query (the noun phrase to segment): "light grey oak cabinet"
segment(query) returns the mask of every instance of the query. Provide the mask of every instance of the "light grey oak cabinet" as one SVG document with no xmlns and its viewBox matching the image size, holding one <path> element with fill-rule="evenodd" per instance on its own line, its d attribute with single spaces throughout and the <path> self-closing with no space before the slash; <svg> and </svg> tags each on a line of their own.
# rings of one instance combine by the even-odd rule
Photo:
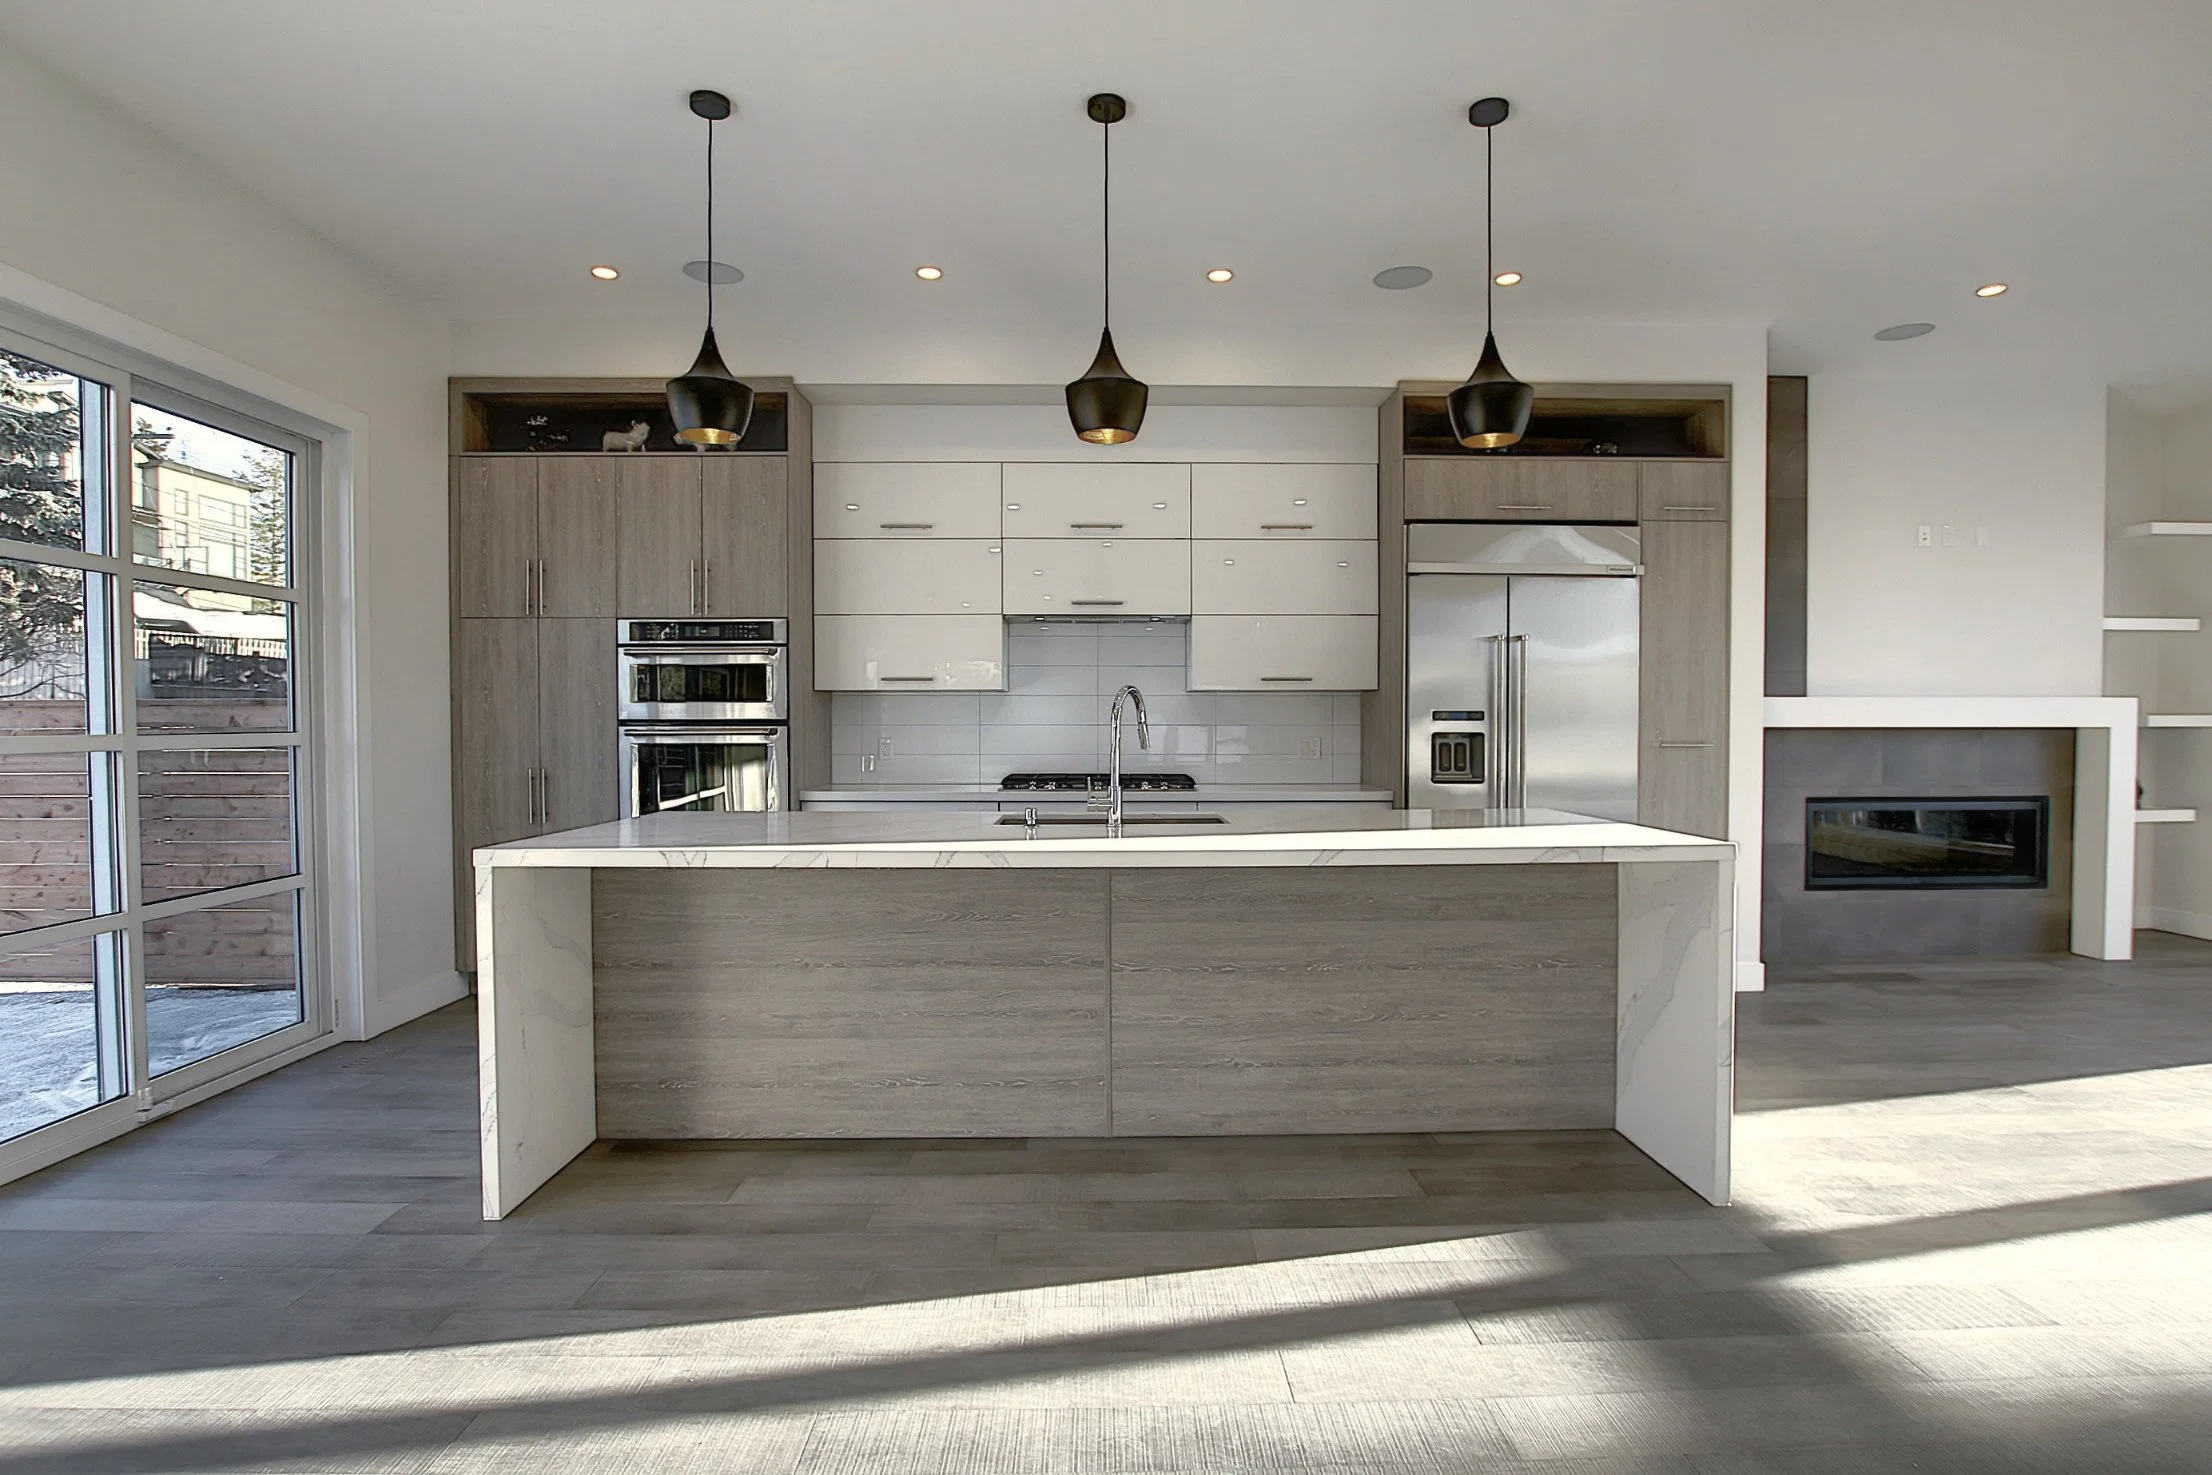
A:
<svg viewBox="0 0 2212 1475">
<path fill-rule="evenodd" d="M 616 612 L 616 581 L 605 553 L 616 539 L 618 517 L 606 457 L 457 458 L 453 479 L 453 541 L 455 612 L 459 618 L 613 616 Z"/>
<path fill-rule="evenodd" d="M 1403 518 L 1408 521 L 1441 520 L 1525 521 L 1549 523 L 1628 522 L 1638 520 L 1638 463 L 1624 460 L 1549 458 L 1489 458 L 1479 457 L 1406 457 L 1403 463 Z"/>
<path fill-rule="evenodd" d="M 618 818 L 621 811 L 615 725 L 615 655 L 611 621 L 595 618 L 506 618 L 460 619 L 455 644 L 455 770 L 456 954 L 462 972 L 475 968 L 472 852 L 484 846 Z"/>
<path fill-rule="evenodd" d="M 789 615 L 787 457 L 701 456 L 642 457 L 619 460 L 614 470 L 615 500 L 620 510 L 618 585 L 622 615 L 653 617 L 689 615 L 782 616 Z"/>
<path fill-rule="evenodd" d="M 1721 838 L 1727 833 L 1729 669 L 1729 526 L 1724 520 L 1649 520 L 1642 525 L 1640 724 L 1639 821 L 1656 827 Z"/>
</svg>

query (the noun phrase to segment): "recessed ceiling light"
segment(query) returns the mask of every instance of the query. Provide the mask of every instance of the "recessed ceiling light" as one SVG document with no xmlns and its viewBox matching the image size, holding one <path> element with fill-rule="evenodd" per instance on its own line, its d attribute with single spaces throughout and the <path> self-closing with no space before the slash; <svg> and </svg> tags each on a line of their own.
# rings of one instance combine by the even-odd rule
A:
<svg viewBox="0 0 2212 1475">
<path fill-rule="evenodd" d="M 1432 280 L 1433 272 L 1425 267 L 1408 265 L 1389 268 L 1377 273 L 1373 279 L 1374 285 L 1387 290 L 1405 290 L 1419 287 Z"/>
<path fill-rule="evenodd" d="M 1878 331 L 1873 335 L 1877 341 L 1890 342 L 1912 339 L 1932 333 L 1935 329 L 1935 324 L 1924 322 L 1912 322 L 1895 325 Z"/>
<path fill-rule="evenodd" d="M 1522 273 L 1509 270 L 1497 274 L 1493 279 L 1496 285 L 1508 287 L 1519 284 L 1523 279 Z"/>
<path fill-rule="evenodd" d="M 604 281 L 612 281 L 617 279 L 620 274 L 618 269 L 611 265 L 601 264 L 589 267 L 589 274 L 596 279 Z"/>
<path fill-rule="evenodd" d="M 1975 291 L 1976 296 L 1982 298 L 1992 298 L 2002 295 L 2009 290 L 2008 284 L 2003 282 L 1992 282 L 1979 287 Z"/>
<path fill-rule="evenodd" d="M 941 268 L 931 265 L 923 265 L 915 268 L 915 275 L 920 279 L 926 281 L 935 281 L 940 279 L 943 275 Z"/>
<path fill-rule="evenodd" d="M 1218 284 L 1229 282 L 1234 278 L 1234 272 L 1229 268 L 1215 268 L 1206 273 L 1207 281 Z"/>
<path fill-rule="evenodd" d="M 738 283 L 744 279 L 744 272 L 732 264 L 721 261 L 694 260 L 685 263 L 682 269 L 685 275 L 696 281 L 704 283 L 710 280 L 717 285 Z"/>
</svg>

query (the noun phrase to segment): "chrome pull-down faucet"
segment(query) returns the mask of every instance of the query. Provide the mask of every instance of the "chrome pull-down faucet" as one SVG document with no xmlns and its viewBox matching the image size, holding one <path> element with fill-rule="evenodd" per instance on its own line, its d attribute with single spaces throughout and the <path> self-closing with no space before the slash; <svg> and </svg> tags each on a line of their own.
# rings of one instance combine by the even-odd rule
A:
<svg viewBox="0 0 2212 1475">
<path fill-rule="evenodd" d="M 1120 837 L 1123 824 L 1123 798 L 1121 734 L 1125 701 L 1134 705 L 1138 739 L 1141 748 L 1149 750 L 1149 724 L 1143 693 L 1133 685 L 1123 685 L 1114 696 L 1109 712 L 1109 768 L 1107 792 L 1104 796 L 1108 837 Z M 1093 796 L 1087 807 L 1098 810 L 1100 796 Z"/>
</svg>

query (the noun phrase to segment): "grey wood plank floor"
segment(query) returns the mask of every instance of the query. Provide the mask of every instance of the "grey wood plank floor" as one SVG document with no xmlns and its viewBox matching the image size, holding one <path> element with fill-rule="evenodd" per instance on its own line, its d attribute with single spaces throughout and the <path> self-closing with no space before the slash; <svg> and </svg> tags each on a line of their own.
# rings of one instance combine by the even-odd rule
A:
<svg viewBox="0 0 2212 1475">
<path fill-rule="evenodd" d="M 318 1057 L 0 1191 L 0 1475 L 71 1471 L 1099 1472 L 1583 1472 L 2207 1471 L 2212 1448 L 2212 946 L 2148 933 L 2132 965 L 2050 957 L 1777 966 L 1769 992 L 1742 1001 L 1738 1204 L 1709 1208 L 1610 1133 L 1182 1140 L 898 1142 L 594 1149 L 506 1223 L 476 1218 L 473 1025 L 465 1006 Z"/>
</svg>

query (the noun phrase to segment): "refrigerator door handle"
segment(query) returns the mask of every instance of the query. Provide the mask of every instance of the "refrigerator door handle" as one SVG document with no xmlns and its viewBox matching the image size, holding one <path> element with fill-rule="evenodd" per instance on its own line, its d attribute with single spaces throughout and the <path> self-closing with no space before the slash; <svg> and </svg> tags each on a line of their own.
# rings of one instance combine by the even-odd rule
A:
<svg viewBox="0 0 2212 1475">
<path fill-rule="evenodd" d="M 1489 689 L 1491 767 L 1488 809 L 1509 808 L 1512 777 L 1512 728 L 1508 636 L 1496 635 L 1481 637 L 1490 650 Z"/>
<path fill-rule="evenodd" d="M 1510 636 L 1512 702 L 1511 711 L 1512 787 L 1509 799 L 1510 808 L 1526 809 L 1527 651 L 1529 638 L 1524 634 Z"/>
</svg>

